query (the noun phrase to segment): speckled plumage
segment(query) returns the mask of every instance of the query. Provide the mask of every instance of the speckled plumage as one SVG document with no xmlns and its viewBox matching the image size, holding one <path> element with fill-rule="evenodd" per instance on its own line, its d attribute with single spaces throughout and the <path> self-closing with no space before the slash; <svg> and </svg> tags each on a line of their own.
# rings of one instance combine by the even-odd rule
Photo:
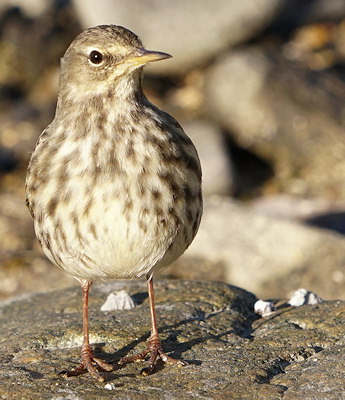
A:
<svg viewBox="0 0 345 400">
<path fill-rule="evenodd" d="M 80 67 L 74 57 L 77 48 L 79 55 L 81 43 L 88 49 L 90 33 L 106 36 L 100 42 L 105 47 L 112 38 L 112 32 L 91 29 L 73 43 L 62 60 L 62 70 L 59 99 L 55 119 L 43 132 L 30 161 L 26 183 L 27 201 L 34 218 L 35 231 L 45 253 L 52 262 L 79 279 L 93 280 L 97 278 L 130 278 L 149 274 L 157 268 L 165 266 L 183 253 L 195 236 L 201 216 L 201 204 L 200 167 L 196 151 L 192 143 L 174 119 L 151 104 L 143 95 L 140 84 L 142 71 L 138 68 L 117 78 L 113 84 L 112 67 L 105 68 L 106 80 L 101 82 L 104 92 L 93 95 L 82 89 L 90 86 L 89 79 L 75 84 L 69 67 L 79 71 Z M 97 82 L 97 74 L 91 77 Z M 88 70 L 96 67 L 86 65 Z"/>
<path fill-rule="evenodd" d="M 55 264 L 78 279 L 83 284 L 98 278 L 132 278 L 144 275 L 151 276 L 154 271 L 167 265 L 179 257 L 191 243 L 198 229 L 202 212 L 201 171 L 198 155 L 192 142 L 173 118 L 150 103 L 144 95 L 141 86 L 143 63 L 169 57 L 163 53 L 151 53 L 147 57 L 139 37 L 124 28 L 116 26 L 100 26 L 85 31 L 72 42 L 61 61 L 60 88 L 55 120 L 42 132 L 30 161 L 26 181 L 27 203 L 34 220 L 35 232 L 47 257 Z M 102 63 L 91 57 L 94 50 L 102 55 Z"/>
</svg>

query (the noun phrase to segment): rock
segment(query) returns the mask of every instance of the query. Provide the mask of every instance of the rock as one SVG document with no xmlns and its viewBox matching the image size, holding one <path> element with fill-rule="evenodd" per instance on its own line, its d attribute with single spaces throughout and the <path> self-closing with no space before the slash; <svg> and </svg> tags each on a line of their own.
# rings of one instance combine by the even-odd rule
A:
<svg viewBox="0 0 345 400">
<path fill-rule="evenodd" d="M 266 160 L 271 164 L 275 173 L 276 186 L 286 192 L 303 195 L 345 199 L 345 144 L 344 137 L 345 119 L 340 106 L 345 100 L 345 87 L 341 79 L 325 71 L 310 71 L 296 62 L 291 62 L 279 53 L 252 46 L 233 51 L 219 61 L 210 69 L 205 90 L 210 117 L 221 122 L 239 145 Z"/>
<path fill-rule="evenodd" d="M 217 126 L 208 121 L 192 120 L 182 124 L 183 128 L 193 141 L 198 150 L 203 172 L 203 191 L 204 195 L 219 194 L 233 194 L 235 187 L 235 180 L 233 167 L 231 158 L 226 146 L 223 136 Z"/>
<path fill-rule="evenodd" d="M 345 235 L 345 206 L 343 200 L 334 200 L 320 197 L 314 198 L 308 198 L 297 196 L 293 196 L 286 194 L 279 194 L 277 195 L 270 195 L 255 199 L 250 202 L 251 207 L 258 212 L 274 217 L 285 218 L 298 221 L 312 226 L 334 231 Z"/>
<path fill-rule="evenodd" d="M 44 0 L 2 0 L 0 7 L 0 13 L 11 8 L 18 8 L 27 16 L 31 18 L 36 18 L 43 14 L 41 13 L 47 12 L 50 7 L 50 4 Z"/>
<path fill-rule="evenodd" d="M 40 96 L 39 107 L 36 111 L 36 119 L 25 121 L 38 125 L 42 116 L 42 109 L 50 106 L 47 94 L 50 94 L 50 75 L 56 76 L 52 70 L 57 68 L 60 58 L 71 41 L 81 30 L 79 23 L 76 19 L 70 1 L 18 0 L 6 0 L 1 2 L 0 9 L 1 25 L 1 42 L 0 54 L 3 62 L 0 67 L 1 103 L 1 109 L 0 118 L 10 119 L 12 113 L 21 112 L 22 104 L 29 103 L 27 108 L 31 108 Z M 6 109 L 11 104 L 16 105 L 10 110 Z M 21 140 L 28 138 L 20 135 Z M 54 87 L 57 79 L 53 78 Z M 47 83 L 42 86 L 42 80 Z M 3 129 L 9 129 L 6 125 Z M 24 130 L 20 125 L 19 129 Z"/>
<path fill-rule="evenodd" d="M 306 2 L 302 2 L 299 0 L 291 0 L 285 4 L 280 14 L 273 23 L 271 29 L 281 31 L 285 29 L 291 29 L 291 27 L 323 21 L 338 21 L 342 19 L 345 14 L 345 3 L 341 0 L 327 0 L 327 3 L 322 0 L 313 0 Z"/>
<path fill-rule="evenodd" d="M 332 350 L 325 350 L 314 355 L 304 362 L 301 368 L 296 368 L 296 365 L 290 365 L 285 369 L 284 374 L 280 374 L 271 380 L 271 384 L 281 385 L 289 388 L 284 394 L 284 400 L 289 400 L 306 399 L 304 400 L 320 399 L 324 400 L 329 399 L 344 399 L 344 390 L 341 386 L 344 382 L 344 371 L 343 367 L 344 361 L 344 345 L 340 345 L 332 347 Z"/>
<path fill-rule="evenodd" d="M 270 317 L 257 319 L 252 310 L 255 297 L 246 291 L 220 283 L 169 280 L 157 281 L 156 290 L 157 311 L 163 347 L 175 357 L 181 357 L 189 362 L 188 366 L 180 369 L 171 365 L 164 366 L 148 377 L 139 376 L 140 367 L 136 363 L 119 367 L 115 361 L 127 353 L 141 349 L 149 334 L 149 311 L 148 298 L 142 293 L 146 291 L 146 283 L 138 281 L 116 282 L 110 285 L 101 284 L 92 288 L 90 302 L 91 340 L 98 356 L 109 362 L 114 362 L 115 370 L 106 374 L 106 382 L 100 384 L 87 374 L 67 379 L 58 373 L 62 370 L 75 366 L 78 361 L 81 341 L 81 296 L 77 287 L 53 292 L 12 299 L 0 304 L 0 321 L 2 328 L 0 334 L 0 398 L 5 399 L 74 399 L 117 398 L 136 399 L 149 398 L 153 400 L 162 398 L 179 399 L 201 398 L 208 399 L 245 399 L 260 398 L 269 399 L 340 399 L 342 394 L 344 366 L 339 358 L 344 348 L 343 325 L 345 305 L 342 301 L 326 302 L 314 306 L 280 309 Z M 122 289 L 131 294 L 140 303 L 135 309 L 104 314 L 98 311 L 108 292 Z M 303 387 L 306 381 L 308 397 L 304 396 Z"/>
<path fill-rule="evenodd" d="M 288 195 L 290 194 L 277 194 L 273 195 L 269 195 L 257 198 L 250 202 L 251 207 L 256 211 L 274 217 L 286 218 L 292 220 L 303 221 L 310 220 L 318 216 L 328 214 L 332 212 L 344 212 L 344 203 L 341 201 L 337 202 L 329 200 L 325 198 L 318 197 L 310 198 Z M 332 229 L 331 225 L 328 229 Z"/>
<path fill-rule="evenodd" d="M 164 51 L 173 55 L 174 59 L 170 62 L 156 63 L 147 69 L 162 74 L 174 74 L 184 72 L 211 59 L 221 51 L 229 47 L 247 40 L 265 28 L 281 8 L 285 0 L 249 0 L 241 2 L 234 0 L 218 0 L 216 8 L 213 1 L 209 0 L 200 1 L 196 0 L 189 0 L 187 4 L 184 0 L 175 0 L 173 6 L 169 1 L 153 0 L 145 0 L 128 4 L 126 0 L 98 0 L 96 8 L 94 2 L 90 0 L 74 0 L 74 4 L 84 27 L 102 24 L 117 24 L 122 25 L 138 34 L 147 48 Z"/>
<path fill-rule="evenodd" d="M 198 279 L 200 275 L 205 279 L 213 279 L 213 264 L 219 277 L 218 268 L 222 268 L 224 281 L 234 284 L 256 293 L 260 298 L 288 296 L 293 291 L 300 287 L 305 287 L 317 293 L 324 299 L 344 298 L 345 238 L 341 235 L 328 231 L 303 225 L 297 222 L 272 217 L 255 211 L 249 207 L 226 198 L 214 196 L 205 200 L 203 217 L 199 231 L 193 243 L 179 262 L 186 267 L 179 269 L 180 275 L 173 275 L 183 277 L 185 273 L 190 278 Z M 206 272 L 199 271 L 200 260 L 204 263 L 208 263 L 208 268 Z"/>
<path fill-rule="evenodd" d="M 327 316 L 328 311 L 333 315 L 339 313 L 339 317 L 344 318 L 345 307 L 344 302 L 326 302 L 327 306 L 319 304 L 312 306 L 303 306 L 291 311 L 282 310 L 278 318 L 270 318 L 263 323 L 256 321 L 252 328 L 261 327 L 255 336 L 258 340 L 258 335 L 265 338 L 268 342 L 274 343 L 288 351 L 290 340 L 297 343 L 299 336 L 301 341 L 301 349 L 290 352 L 292 362 L 287 364 L 282 373 L 278 373 L 268 378 L 270 384 L 286 388 L 283 399 L 293 400 L 302 399 L 307 400 L 316 399 L 320 400 L 333 399 L 344 399 L 343 381 L 344 377 L 344 354 L 345 346 L 344 335 L 340 332 L 345 328 L 338 326 L 334 332 L 337 338 L 330 350 L 323 340 L 334 328 L 334 320 L 329 323 Z M 309 356 L 307 346 L 309 335 L 316 328 L 314 339 L 310 343 L 315 353 Z M 295 325 L 293 329 L 286 333 L 284 327 Z M 307 317 L 309 313 L 315 313 L 316 319 Z M 319 342 L 315 337 L 319 335 Z M 286 322 L 283 321 L 286 316 Z M 279 327 L 277 331 L 277 322 Z M 260 346 L 259 342 L 255 343 Z"/>
</svg>

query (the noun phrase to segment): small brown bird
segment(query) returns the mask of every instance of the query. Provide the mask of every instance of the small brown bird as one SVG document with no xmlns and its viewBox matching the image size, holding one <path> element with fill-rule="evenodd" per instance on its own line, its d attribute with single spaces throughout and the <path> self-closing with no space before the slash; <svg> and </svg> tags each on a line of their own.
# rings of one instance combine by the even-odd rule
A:
<svg viewBox="0 0 345 400">
<path fill-rule="evenodd" d="M 121 26 L 109 25 L 91 28 L 81 33 L 70 45 L 61 61 L 60 86 L 55 118 L 40 136 L 30 161 L 26 179 L 26 202 L 34 220 L 35 232 L 45 254 L 53 263 L 76 278 L 81 283 L 83 299 L 83 341 L 80 367 L 68 372 L 68 376 L 77 375 L 87 370 L 98 380 L 104 380 L 98 370 L 110 371 L 112 367 L 94 356 L 89 341 L 88 314 L 88 299 L 89 287 L 95 279 L 125 279 L 147 276 L 152 327 L 146 350 L 140 354 L 123 358 L 120 363 L 132 362 L 150 355 L 148 367 L 141 370 L 145 374 L 151 373 L 158 361 L 185 364 L 168 356 L 163 352 L 157 330 L 152 276 L 154 272 L 166 266 L 183 254 L 197 233 L 202 213 L 201 168 L 195 147 L 176 120 L 150 103 L 143 93 L 142 86 L 143 64 L 172 57 L 165 53 L 146 50 L 137 36 Z"/>
</svg>

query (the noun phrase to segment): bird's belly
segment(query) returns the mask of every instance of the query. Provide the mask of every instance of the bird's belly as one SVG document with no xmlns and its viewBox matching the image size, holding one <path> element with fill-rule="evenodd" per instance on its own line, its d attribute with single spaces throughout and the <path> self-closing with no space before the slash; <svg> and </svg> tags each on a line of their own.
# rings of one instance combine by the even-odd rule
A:
<svg viewBox="0 0 345 400">
<path fill-rule="evenodd" d="M 98 191 L 87 197 L 87 191 L 79 187 L 79 191 L 74 193 L 70 200 L 56 209 L 53 217 L 43 213 L 39 223 L 35 224 L 36 233 L 46 254 L 51 261 L 72 275 L 80 279 L 94 280 L 96 278 L 131 278 L 147 274 L 157 268 L 161 267 L 179 257 L 185 250 L 188 244 L 182 234 L 183 218 L 177 217 L 175 213 L 171 213 L 168 199 L 162 200 L 158 209 L 155 203 L 139 199 L 134 201 L 122 191 L 122 197 L 115 196 L 114 187 L 108 184 L 98 185 Z"/>
</svg>

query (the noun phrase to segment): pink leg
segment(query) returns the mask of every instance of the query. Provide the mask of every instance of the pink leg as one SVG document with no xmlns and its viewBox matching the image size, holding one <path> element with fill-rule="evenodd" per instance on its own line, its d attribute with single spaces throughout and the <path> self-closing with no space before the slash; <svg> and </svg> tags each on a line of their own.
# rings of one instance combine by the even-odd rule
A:
<svg viewBox="0 0 345 400">
<path fill-rule="evenodd" d="M 102 370 L 108 371 L 112 371 L 113 367 L 100 359 L 96 358 L 93 353 L 92 349 L 89 342 L 89 335 L 88 302 L 89 287 L 91 286 L 92 282 L 87 282 L 82 285 L 83 314 L 83 342 L 81 352 L 81 363 L 77 368 L 67 372 L 68 377 L 72 376 L 76 376 L 81 374 L 87 371 L 95 378 L 99 381 L 103 383 L 104 379 L 100 374 L 94 365 L 95 364 Z"/>
<path fill-rule="evenodd" d="M 154 292 L 153 283 L 153 279 L 151 275 L 148 279 L 148 289 L 150 306 L 151 324 L 151 334 L 148 340 L 147 348 L 143 352 L 136 354 L 132 356 L 123 357 L 119 362 L 120 366 L 127 363 L 134 362 L 144 360 L 149 353 L 150 355 L 148 366 L 142 369 L 141 372 L 143 375 L 147 375 L 151 374 L 154 369 L 159 359 L 166 363 L 176 364 L 182 366 L 188 364 L 184 361 L 175 359 L 165 354 L 162 349 L 157 327 L 157 322 L 155 308 Z"/>
</svg>

